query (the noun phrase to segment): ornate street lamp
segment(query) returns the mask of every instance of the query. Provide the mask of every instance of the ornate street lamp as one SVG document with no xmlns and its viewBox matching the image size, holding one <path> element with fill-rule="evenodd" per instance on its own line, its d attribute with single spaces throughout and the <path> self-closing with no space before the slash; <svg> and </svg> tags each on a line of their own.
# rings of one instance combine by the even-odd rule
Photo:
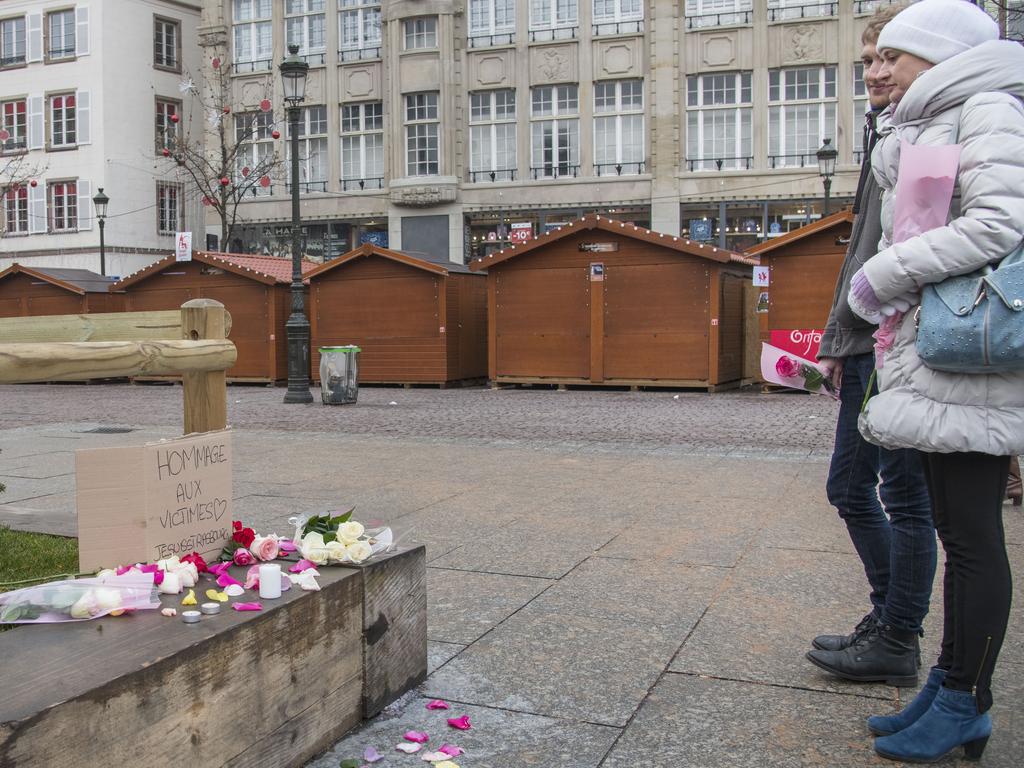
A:
<svg viewBox="0 0 1024 768">
<path fill-rule="evenodd" d="M 825 138 L 821 147 L 817 150 L 816 155 L 819 167 L 819 174 L 823 180 L 824 190 L 824 216 L 830 215 L 830 194 L 832 178 L 834 176 L 838 152 L 831 144 L 831 138 Z"/>
<path fill-rule="evenodd" d="M 107 208 L 109 201 L 109 197 L 104 194 L 102 187 L 99 187 L 97 194 L 93 197 L 93 201 L 98 221 L 100 237 L 100 271 L 101 275 L 106 275 L 105 264 L 105 244 L 104 235 L 105 219 L 107 215 Z"/>
<path fill-rule="evenodd" d="M 292 236 L 292 312 L 286 323 L 288 350 L 288 387 L 284 399 L 284 403 L 311 403 L 313 399 L 310 390 L 309 372 L 310 360 L 310 326 L 305 313 L 303 284 L 301 266 L 301 235 L 299 189 L 299 144 L 298 139 L 301 110 L 300 104 L 304 101 L 309 64 L 298 55 L 299 46 L 290 45 L 288 57 L 279 65 L 288 115 L 291 147 Z"/>
</svg>

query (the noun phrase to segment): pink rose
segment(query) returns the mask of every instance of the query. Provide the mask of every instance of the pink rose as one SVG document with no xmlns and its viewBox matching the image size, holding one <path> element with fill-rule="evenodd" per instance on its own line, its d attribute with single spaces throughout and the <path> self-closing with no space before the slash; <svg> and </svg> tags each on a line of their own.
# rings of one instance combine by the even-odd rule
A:
<svg viewBox="0 0 1024 768">
<path fill-rule="evenodd" d="M 800 372 L 799 364 L 789 356 L 783 355 L 776 361 L 776 371 L 778 375 L 784 378 L 793 378 L 799 376 Z"/>
<path fill-rule="evenodd" d="M 237 548 L 233 556 L 233 561 L 236 566 L 245 566 L 253 564 L 255 560 L 252 554 L 246 548 Z"/>
<path fill-rule="evenodd" d="M 279 553 L 280 547 L 279 540 L 276 535 L 272 534 L 267 536 L 257 536 L 250 546 L 249 550 L 258 560 L 266 562 L 276 559 Z"/>
</svg>

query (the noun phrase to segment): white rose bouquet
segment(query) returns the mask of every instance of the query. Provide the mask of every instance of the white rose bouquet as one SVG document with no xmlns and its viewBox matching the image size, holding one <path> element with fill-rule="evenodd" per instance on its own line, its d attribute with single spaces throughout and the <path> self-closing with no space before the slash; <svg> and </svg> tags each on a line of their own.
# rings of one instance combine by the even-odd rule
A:
<svg viewBox="0 0 1024 768">
<path fill-rule="evenodd" d="M 320 516 L 294 518 L 290 520 L 296 527 L 295 542 L 303 559 L 315 565 L 336 564 L 358 564 L 391 547 L 393 539 L 390 527 L 368 532 L 362 524 L 351 519 L 354 508 L 340 514 L 330 513 Z"/>
</svg>

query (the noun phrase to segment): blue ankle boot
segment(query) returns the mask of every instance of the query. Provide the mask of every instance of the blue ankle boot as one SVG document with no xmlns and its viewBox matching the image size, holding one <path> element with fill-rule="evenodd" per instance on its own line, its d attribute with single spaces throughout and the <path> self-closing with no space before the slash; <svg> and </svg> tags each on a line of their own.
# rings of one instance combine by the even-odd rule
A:
<svg viewBox="0 0 1024 768">
<path fill-rule="evenodd" d="M 930 671 L 925 685 L 905 708 L 897 714 L 886 716 L 872 716 L 868 718 L 867 725 L 872 734 L 879 736 L 887 736 L 898 732 L 906 728 L 918 720 L 930 707 L 938 691 L 945 679 L 947 671 L 934 666 Z"/>
<path fill-rule="evenodd" d="M 962 745 L 968 760 L 980 759 L 992 731 L 992 722 L 988 713 L 978 714 L 976 697 L 970 693 L 953 690 L 940 686 L 931 706 L 916 722 L 896 733 L 875 739 L 875 751 L 882 757 L 900 761 L 922 763 L 935 762 Z"/>
</svg>

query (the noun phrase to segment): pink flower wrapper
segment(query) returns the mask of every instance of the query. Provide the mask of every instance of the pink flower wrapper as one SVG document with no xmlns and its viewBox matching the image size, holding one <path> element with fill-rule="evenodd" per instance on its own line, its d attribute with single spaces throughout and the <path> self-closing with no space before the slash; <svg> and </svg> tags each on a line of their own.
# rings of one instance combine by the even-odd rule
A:
<svg viewBox="0 0 1024 768">
<path fill-rule="evenodd" d="M 232 608 L 237 611 L 257 611 L 262 610 L 262 605 L 258 602 L 239 602 L 233 604 Z"/>
</svg>

